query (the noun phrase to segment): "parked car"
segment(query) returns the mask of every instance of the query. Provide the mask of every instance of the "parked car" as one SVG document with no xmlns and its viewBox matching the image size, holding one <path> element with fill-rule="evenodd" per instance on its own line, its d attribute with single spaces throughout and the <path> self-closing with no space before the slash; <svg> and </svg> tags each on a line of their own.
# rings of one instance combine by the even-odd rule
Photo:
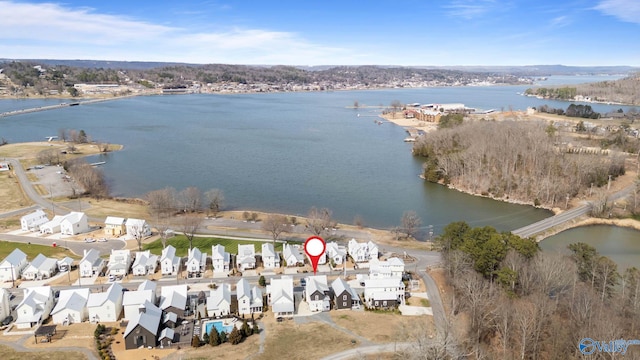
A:
<svg viewBox="0 0 640 360">
<path fill-rule="evenodd" d="M 12 322 L 13 321 L 13 317 L 10 315 L 8 316 L 4 319 L 3 318 L 2 325 L 5 326 Z"/>
<path fill-rule="evenodd" d="M 83 240 L 87 243 L 92 243 L 97 241 L 93 238 L 85 238 L 85 240 Z"/>
<path fill-rule="evenodd" d="M 107 239 L 105 238 L 101 238 L 97 240 L 100 242 L 107 242 Z"/>
</svg>

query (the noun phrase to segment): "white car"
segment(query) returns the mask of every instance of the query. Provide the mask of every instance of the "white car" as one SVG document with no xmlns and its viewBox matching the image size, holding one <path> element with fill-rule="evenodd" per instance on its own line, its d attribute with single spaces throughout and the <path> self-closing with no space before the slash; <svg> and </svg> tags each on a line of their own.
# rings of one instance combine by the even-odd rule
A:
<svg viewBox="0 0 640 360">
<path fill-rule="evenodd" d="M 85 242 L 88 243 L 92 243 L 97 241 L 93 238 L 85 238 Z"/>
</svg>

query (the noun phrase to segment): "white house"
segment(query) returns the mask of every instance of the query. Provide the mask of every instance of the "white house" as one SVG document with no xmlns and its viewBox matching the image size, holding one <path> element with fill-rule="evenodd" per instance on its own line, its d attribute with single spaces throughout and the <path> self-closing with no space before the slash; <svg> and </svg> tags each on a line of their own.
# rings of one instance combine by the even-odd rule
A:
<svg viewBox="0 0 640 360">
<path fill-rule="evenodd" d="M 272 312 L 273 312 L 275 317 L 293 316 L 295 309 L 293 287 L 293 278 L 289 276 L 283 276 L 279 279 L 272 279 L 271 284 L 267 286 L 267 291 Z"/>
<path fill-rule="evenodd" d="M 213 271 L 216 272 L 226 273 L 229 272 L 230 260 L 230 253 L 226 252 L 224 246 L 218 244 L 213 246 L 212 247 L 212 254 L 211 258 L 212 258 Z"/>
<path fill-rule="evenodd" d="M 262 290 L 256 286 L 251 287 L 246 279 L 240 279 L 237 284 L 236 289 L 237 294 L 238 312 L 241 315 L 249 315 L 255 313 L 262 313 L 263 309 L 263 297 Z"/>
<path fill-rule="evenodd" d="M 256 265 L 255 252 L 255 248 L 253 244 L 242 244 L 238 246 L 238 254 L 236 258 L 236 262 L 238 267 L 241 272 L 248 269 L 254 269 Z"/>
<path fill-rule="evenodd" d="M 55 215 L 52 220 L 40 225 L 39 229 L 41 234 L 53 234 L 59 232 L 60 232 L 60 225 L 65 216 L 61 215 Z"/>
<path fill-rule="evenodd" d="M 55 259 L 47 257 L 39 253 L 32 261 L 23 271 L 22 278 L 26 280 L 36 280 L 47 279 L 53 276 L 57 272 L 58 268 L 58 261 Z"/>
<path fill-rule="evenodd" d="M 127 234 L 131 236 L 131 237 L 135 239 L 139 239 L 151 236 L 151 229 L 144 219 L 136 219 L 130 218 L 126 220 L 125 226 Z"/>
<path fill-rule="evenodd" d="M 378 278 L 401 278 L 403 275 L 405 267 L 404 262 L 399 258 L 393 257 L 383 261 L 382 261 L 373 258 L 370 262 L 369 271 L 369 277 L 373 279 Z"/>
<path fill-rule="evenodd" d="M 21 217 L 21 229 L 24 231 L 30 231 L 35 232 L 40 230 L 40 226 L 50 221 L 49 220 L 45 212 L 40 209 L 38 209 L 32 213 L 25 215 Z"/>
<path fill-rule="evenodd" d="M 57 261 L 58 269 L 61 272 L 69 271 L 71 268 L 73 264 L 74 260 L 68 256 L 64 258 Z"/>
<path fill-rule="evenodd" d="M 262 243 L 262 255 L 263 267 L 266 269 L 274 269 L 280 267 L 280 255 L 276 252 L 272 243 Z"/>
<path fill-rule="evenodd" d="M 223 283 L 214 290 L 211 290 L 209 295 L 206 300 L 206 304 L 207 312 L 208 316 L 215 317 L 230 315 L 231 301 L 231 289 L 229 284 Z"/>
<path fill-rule="evenodd" d="M 90 231 L 90 228 L 88 224 L 88 220 L 86 214 L 82 212 L 71 212 L 65 216 L 60 223 L 60 230 L 61 234 L 66 235 L 75 235 L 83 233 Z"/>
<path fill-rule="evenodd" d="M 297 266 L 304 265 L 304 257 L 301 253 L 298 247 L 289 244 L 285 244 L 283 250 L 283 255 L 284 261 L 287 267 L 293 267 Z"/>
<path fill-rule="evenodd" d="M 9 297 L 9 292 L 3 288 L 0 288 L 0 319 L 4 319 L 8 316 L 10 315 L 10 310 L 11 312 Z"/>
<path fill-rule="evenodd" d="M 27 258 L 26 254 L 22 251 L 16 247 L 0 264 L 0 281 L 5 282 L 9 281 L 13 281 L 19 279 L 22 272 L 28 264 Z"/>
<path fill-rule="evenodd" d="M 39 324 L 48 318 L 54 303 L 54 296 L 51 287 L 47 286 L 41 286 L 39 287 L 29 287 L 24 289 L 24 297 L 16 309 L 17 318 L 15 324 L 18 329 L 27 329 Z"/>
<path fill-rule="evenodd" d="M 330 311 L 331 298 L 326 275 L 307 276 L 305 291 L 305 298 L 311 312 L 325 311 Z"/>
<path fill-rule="evenodd" d="M 79 271 L 81 277 L 91 277 L 95 274 L 100 272 L 104 266 L 104 260 L 100 256 L 99 252 L 95 249 L 85 250 L 84 251 L 84 255 L 79 264 Z"/>
<path fill-rule="evenodd" d="M 326 244 L 326 254 L 329 259 L 332 260 L 335 265 L 340 265 L 346 260 L 347 252 L 344 246 L 339 245 L 335 242 L 330 242 Z"/>
<path fill-rule="evenodd" d="M 160 307 L 163 311 L 167 312 L 171 312 L 175 313 L 179 317 L 183 317 L 186 308 L 187 298 L 187 285 L 183 283 L 182 285 L 164 286 L 161 289 L 160 303 Z"/>
<path fill-rule="evenodd" d="M 106 292 L 94 293 L 89 294 L 87 304 L 88 318 L 91 323 L 101 322 L 113 322 L 118 321 L 123 309 L 123 287 L 118 283 L 113 283 Z"/>
<path fill-rule="evenodd" d="M 160 261 L 161 267 L 161 271 L 162 275 L 175 275 L 179 272 L 180 268 L 181 258 L 176 255 L 176 249 L 172 245 L 168 245 L 168 246 L 164 248 L 162 252 Z"/>
<path fill-rule="evenodd" d="M 205 271 L 206 267 L 206 261 L 207 257 L 206 253 L 201 252 L 199 248 L 193 248 L 188 250 L 188 258 L 186 264 L 187 272 L 189 277 L 200 277 L 203 272 Z"/>
<path fill-rule="evenodd" d="M 133 275 L 138 276 L 144 276 L 155 273 L 157 267 L 158 261 L 158 256 L 151 254 L 149 250 L 142 252 L 137 252 L 136 255 L 135 260 L 132 266 L 132 271 Z"/>
<path fill-rule="evenodd" d="M 126 224 L 125 226 L 126 219 L 121 217 L 108 216 L 105 221 L 104 235 L 109 236 L 121 236 L 126 234 Z"/>
<path fill-rule="evenodd" d="M 349 255 L 353 258 L 354 262 L 367 262 L 373 259 L 377 259 L 379 254 L 377 245 L 370 241 L 363 243 L 358 243 L 355 239 L 351 239 L 348 243 L 348 251 Z"/>
<path fill-rule="evenodd" d="M 109 275 L 123 276 L 127 275 L 131 266 L 132 259 L 130 250 L 126 249 L 118 250 L 113 250 L 112 248 L 111 252 L 108 265 Z"/>
<path fill-rule="evenodd" d="M 369 307 L 383 308 L 394 307 L 405 304 L 405 286 L 401 278 L 395 277 L 397 278 L 388 278 L 368 279 L 364 281 L 365 283 L 364 300 Z"/>
<path fill-rule="evenodd" d="M 131 320 L 135 318 L 139 312 L 139 307 L 146 302 L 155 303 L 155 292 L 151 290 L 137 290 L 135 291 L 127 291 L 123 293 L 123 297 L 122 304 L 124 311 L 124 319 Z"/>
<path fill-rule="evenodd" d="M 52 320 L 54 324 L 71 325 L 69 324 L 80 323 L 87 320 L 88 316 L 87 303 L 89 296 L 89 288 L 77 288 L 79 289 L 60 290 L 58 302 L 51 312 Z"/>
</svg>

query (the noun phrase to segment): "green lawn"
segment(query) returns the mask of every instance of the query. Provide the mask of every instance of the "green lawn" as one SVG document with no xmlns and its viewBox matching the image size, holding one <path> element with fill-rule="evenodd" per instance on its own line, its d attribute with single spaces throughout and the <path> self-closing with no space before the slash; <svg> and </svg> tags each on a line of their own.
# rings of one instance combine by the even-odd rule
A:
<svg viewBox="0 0 640 360">
<path fill-rule="evenodd" d="M 71 252 L 60 247 L 46 246 L 42 245 L 18 243 L 6 241 L 0 241 L 0 259 L 3 259 L 11 253 L 14 249 L 18 248 L 26 254 L 29 260 L 34 258 L 41 253 L 46 256 L 49 257 L 61 259 L 67 256 L 78 259 L 78 257 Z"/>
<path fill-rule="evenodd" d="M 219 244 L 224 246 L 226 252 L 233 254 L 237 254 L 237 250 L 238 244 L 254 244 L 256 252 L 261 252 L 261 247 L 264 242 L 254 241 L 232 240 L 228 239 L 201 237 L 196 237 L 193 241 L 193 246 L 199 248 L 201 251 L 211 255 L 212 246 Z M 189 243 L 187 239 L 184 235 L 176 235 L 176 236 L 168 240 L 167 244 L 176 247 L 176 255 L 183 257 L 188 255 Z M 154 254 L 160 255 L 163 249 L 161 240 L 159 239 L 144 246 L 143 250 L 149 250 Z M 282 251 L 282 243 L 276 243 L 275 246 L 276 251 Z"/>
</svg>

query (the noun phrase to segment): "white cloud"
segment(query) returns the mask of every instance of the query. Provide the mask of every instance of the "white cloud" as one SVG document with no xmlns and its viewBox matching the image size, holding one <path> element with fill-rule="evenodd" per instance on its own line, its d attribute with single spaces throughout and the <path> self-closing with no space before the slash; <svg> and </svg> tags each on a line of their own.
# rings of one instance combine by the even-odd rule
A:
<svg viewBox="0 0 640 360">
<path fill-rule="evenodd" d="M 447 15 L 455 17 L 461 17 L 468 20 L 480 17 L 491 11 L 494 6 L 494 0 L 454 0 L 449 4 L 442 7 L 448 11 L 446 11 Z"/>
<path fill-rule="evenodd" d="M 560 16 L 553 18 L 550 22 L 550 26 L 555 28 L 562 27 L 569 25 L 571 23 L 571 19 L 567 16 Z"/>
<path fill-rule="evenodd" d="M 102 14 L 88 8 L 71 8 L 52 3 L 36 4 L 0 1 L 0 52 L 3 57 L 18 58 L 103 59 L 107 60 L 174 61 L 196 63 L 293 64 L 351 63 L 358 59 L 353 50 L 313 43 L 294 33 L 259 29 L 234 28 L 217 32 L 195 32 L 188 29 L 161 25 L 117 15 Z"/>
<path fill-rule="evenodd" d="M 636 0 L 604 0 L 599 2 L 599 3 L 594 9 L 598 10 L 608 15 L 616 17 L 622 21 L 640 24 L 640 2 Z"/>
</svg>

